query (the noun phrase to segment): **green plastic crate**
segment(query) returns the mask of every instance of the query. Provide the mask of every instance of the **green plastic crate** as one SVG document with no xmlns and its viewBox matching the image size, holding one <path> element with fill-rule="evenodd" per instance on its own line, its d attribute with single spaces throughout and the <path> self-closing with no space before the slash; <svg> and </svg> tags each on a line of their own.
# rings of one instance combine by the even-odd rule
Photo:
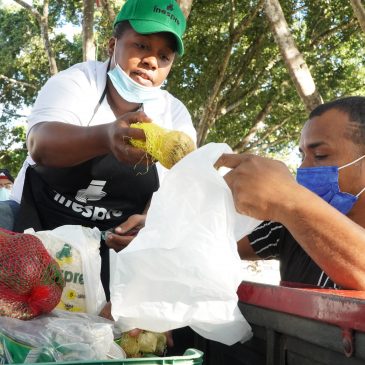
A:
<svg viewBox="0 0 365 365">
<path fill-rule="evenodd" d="M 182 356 L 158 357 L 131 358 L 129 359 L 103 360 L 88 360 L 55 362 L 52 352 L 48 348 L 38 349 L 35 351 L 29 346 L 16 341 L 0 332 L 0 364 L 2 364 L 4 360 L 4 351 L 8 352 L 10 358 L 13 360 L 12 365 L 23 364 L 26 360 L 26 364 L 31 365 L 115 365 L 201 365 L 203 362 L 203 354 L 201 351 L 194 349 L 187 349 Z"/>
<path fill-rule="evenodd" d="M 35 364 L 27 363 L 27 365 L 105 365 L 170 365 L 199 365 L 203 364 L 203 352 L 195 349 L 187 349 L 183 356 L 160 357 L 142 358 L 136 358 L 113 360 L 97 360 L 79 361 L 57 362 L 44 362 Z"/>
</svg>

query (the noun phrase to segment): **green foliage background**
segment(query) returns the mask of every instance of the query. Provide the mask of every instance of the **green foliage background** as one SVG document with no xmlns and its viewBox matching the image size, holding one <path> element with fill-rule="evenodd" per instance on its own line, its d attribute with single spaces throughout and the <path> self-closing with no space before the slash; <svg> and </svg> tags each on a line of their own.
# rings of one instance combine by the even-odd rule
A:
<svg viewBox="0 0 365 365">
<path fill-rule="evenodd" d="M 305 110 L 282 60 L 262 9 L 248 25 L 241 37 L 233 44 L 226 70 L 211 115 L 209 132 L 204 142 L 225 142 L 238 151 L 250 151 L 271 156 L 285 155 L 296 144 L 301 128 L 307 117 Z M 365 57 L 365 38 L 347 0 L 282 0 L 281 4 L 293 36 L 309 67 L 318 89 L 325 101 L 347 95 L 364 95 Z M 32 105 L 39 90 L 49 77 L 48 61 L 45 53 L 38 23 L 29 11 L 19 6 L 3 6 L 0 1 L 0 102 L 2 109 L 0 120 L 0 166 L 8 166 L 15 176 L 26 154 L 24 126 L 19 128 L 17 121 L 26 119 L 19 116 L 21 110 Z M 192 115 L 194 123 L 198 126 L 222 66 L 222 58 L 231 41 L 229 20 L 233 18 L 235 26 L 251 14 L 257 5 L 257 0 L 235 1 L 236 9 L 232 11 L 231 2 L 219 0 L 194 0 L 184 40 L 186 49 L 185 55 L 177 60 L 167 82 L 167 89 L 184 102 Z M 71 39 L 62 30 L 67 23 L 80 28 L 82 19 L 82 1 L 63 1 L 50 0 L 49 31 L 59 71 L 82 60 L 82 42 L 80 33 Z M 98 60 L 103 60 L 107 57 L 106 48 L 112 27 L 111 22 L 101 8 L 96 8 L 95 25 Z M 262 122 L 257 124 L 259 113 L 268 110 Z M 33 1 L 34 6 L 41 11 L 42 1 Z M 251 138 L 242 146 L 242 142 L 249 133 Z M 114 3 L 116 12 L 121 5 Z"/>
</svg>

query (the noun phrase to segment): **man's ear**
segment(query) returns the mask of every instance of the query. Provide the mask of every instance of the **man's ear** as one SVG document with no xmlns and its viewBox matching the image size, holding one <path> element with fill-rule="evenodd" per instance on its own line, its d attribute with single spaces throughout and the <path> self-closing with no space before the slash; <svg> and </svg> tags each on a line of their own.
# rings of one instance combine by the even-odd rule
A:
<svg viewBox="0 0 365 365">
<path fill-rule="evenodd" d="M 113 37 L 109 39 L 108 52 L 109 57 L 111 58 L 113 55 L 114 50 L 116 43 L 117 39 Z"/>
</svg>

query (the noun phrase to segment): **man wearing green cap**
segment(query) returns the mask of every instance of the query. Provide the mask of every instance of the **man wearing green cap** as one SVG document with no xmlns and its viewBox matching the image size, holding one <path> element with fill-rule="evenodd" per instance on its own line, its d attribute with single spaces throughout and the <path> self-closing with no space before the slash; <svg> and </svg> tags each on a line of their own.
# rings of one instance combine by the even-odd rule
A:
<svg viewBox="0 0 365 365">
<path fill-rule="evenodd" d="M 115 19 L 113 36 L 109 42 L 109 59 L 106 63 L 91 61 L 77 64 L 49 79 L 40 92 L 28 120 L 27 142 L 29 155 L 15 182 L 12 199 L 20 204 L 20 210 L 15 222 L 14 230 L 19 231 L 32 227 L 36 230 L 48 230 L 66 224 L 82 225 L 111 231 L 101 249 L 102 263 L 102 279 L 107 298 L 109 297 L 109 248 L 120 251 L 133 239 L 133 235 L 144 223 L 144 214 L 152 195 L 158 188 L 164 169 L 160 164 L 152 165 L 145 153 L 129 144 L 129 138 L 144 139 L 144 132 L 130 127 L 131 122 L 152 121 L 166 128 L 184 131 L 195 140 L 196 136 L 189 112 L 181 102 L 161 87 L 169 73 L 176 54 L 182 55 L 184 51 L 182 39 L 186 24 L 182 11 L 174 0 L 128 0 Z"/>
</svg>

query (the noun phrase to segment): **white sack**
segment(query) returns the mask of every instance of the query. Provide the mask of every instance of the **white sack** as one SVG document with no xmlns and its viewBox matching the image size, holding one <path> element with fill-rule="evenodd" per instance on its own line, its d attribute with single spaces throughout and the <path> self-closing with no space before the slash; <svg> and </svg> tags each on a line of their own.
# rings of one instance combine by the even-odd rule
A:
<svg viewBox="0 0 365 365">
<path fill-rule="evenodd" d="M 110 258 L 112 315 L 124 331 L 136 328 L 159 332 L 189 326 L 203 337 L 230 345 L 251 338 L 251 329 L 237 307 L 238 298 L 236 292 L 242 279 L 242 265 L 237 250 L 236 240 L 252 231 L 260 222 L 252 218 L 238 214 L 235 209 L 231 192 L 223 178 L 213 166 L 220 154 L 232 152 L 228 145 L 211 143 L 189 154 L 168 172 L 160 188 L 153 196 L 144 227 L 130 245 L 118 253 L 112 252 Z"/>
<path fill-rule="evenodd" d="M 65 287 L 62 293 L 61 300 L 57 307 L 58 309 L 67 310 L 74 312 L 84 312 L 95 315 L 98 314 L 105 304 L 106 300 L 100 276 L 101 265 L 100 248 L 101 233 L 97 227 L 90 228 L 79 225 L 63 225 L 52 230 L 36 231 L 32 228 L 25 230 L 24 233 L 32 234 L 40 239 L 50 255 L 57 261 L 63 274 L 65 281 Z"/>
</svg>

